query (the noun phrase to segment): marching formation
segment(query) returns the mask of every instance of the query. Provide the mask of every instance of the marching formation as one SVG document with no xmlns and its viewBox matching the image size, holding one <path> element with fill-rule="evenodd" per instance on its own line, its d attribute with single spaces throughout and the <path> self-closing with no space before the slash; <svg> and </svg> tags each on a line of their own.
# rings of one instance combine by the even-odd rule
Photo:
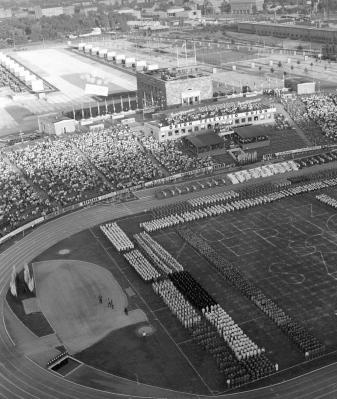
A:
<svg viewBox="0 0 337 399">
<path fill-rule="evenodd" d="M 128 251 L 129 250 L 134 248 L 134 244 L 133 243 L 128 237 L 123 230 L 119 227 L 117 223 L 113 222 L 112 223 L 108 223 L 100 226 L 101 230 L 113 245 L 118 252 Z"/>
<path fill-rule="evenodd" d="M 239 193 L 236 192 L 232 190 L 231 190 L 220 193 L 212 194 L 195 198 L 191 199 L 188 199 L 187 202 L 189 204 L 193 207 L 200 207 L 206 205 L 221 203 L 223 203 L 234 199 L 239 197 Z"/>
<path fill-rule="evenodd" d="M 232 201 L 231 200 L 236 198 L 240 195 L 231 191 L 227 196 L 226 192 L 212 196 L 207 196 L 188 201 L 188 205 L 199 207 L 198 209 L 193 209 L 185 210 L 181 213 L 170 214 L 163 217 L 140 223 L 140 225 L 146 232 L 152 232 L 180 225 L 202 219 L 214 216 L 218 216 L 227 213 L 245 209 L 269 203 L 291 196 L 322 189 L 331 186 L 337 185 L 337 178 L 330 178 L 324 180 L 311 183 L 306 183 L 295 186 L 289 186 L 279 191 L 266 194 L 255 197 Z M 219 204 L 209 206 L 206 205 L 214 202 Z M 185 207 L 180 208 L 185 209 Z"/>
<path fill-rule="evenodd" d="M 135 249 L 125 253 L 123 255 L 128 262 L 135 270 L 144 281 L 149 282 L 156 281 L 160 277 L 160 273 L 155 269 L 139 250 Z"/>
<path fill-rule="evenodd" d="M 317 195 L 315 198 L 321 202 L 330 206 L 336 209 L 337 209 L 337 200 L 335 198 L 328 196 L 330 195 L 324 194 L 319 194 L 321 195 Z"/>
<path fill-rule="evenodd" d="M 201 316 L 200 315 L 178 290 L 170 280 L 167 279 L 152 283 L 153 289 L 157 295 L 159 295 L 163 300 L 165 304 L 169 307 L 172 312 L 180 321 L 186 328 L 190 328 L 194 325 L 199 324 L 201 320 Z"/>
<path fill-rule="evenodd" d="M 194 233 L 191 229 L 186 227 L 178 229 L 178 234 L 209 261 L 221 274 L 226 279 L 244 295 L 249 299 L 275 323 L 288 337 L 293 342 L 294 342 L 307 358 L 314 357 L 321 354 L 325 351 L 325 347 L 314 337 L 288 315 L 274 302 L 269 298 L 257 287 L 253 283 L 246 279 L 239 269 L 225 259 L 211 246 L 207 243 L 198 235 Z"/>
<path fill-rule="evenodd" d="M 156 266 L 166 275 L 168 275 L 174 272 L 183 270 L 183 266 L 146 232 L 142 232 L 133 236 L 139 246 L 147 255 Z"/>
</svg>

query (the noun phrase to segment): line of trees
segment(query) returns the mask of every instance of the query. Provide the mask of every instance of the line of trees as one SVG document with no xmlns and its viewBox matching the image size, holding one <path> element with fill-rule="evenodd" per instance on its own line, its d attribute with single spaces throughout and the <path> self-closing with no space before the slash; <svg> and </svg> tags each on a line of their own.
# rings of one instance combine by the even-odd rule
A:
<svg viewBox="0 0 337 399">
<path fill-rule="evenodd" d="M 77 13 L 71 16 L 67 15 L 63 15 L 51 17 L 42 17 L 41 19 L 25 18 L 15 18 L 2 20 L 0 26 L 0 45 L 2 48 L 16 44 L 24 44 L 30 41 L 53 40 L 59 39 L 71 34 L 77 35 L 89 32 L 95 27 L 100 27 L 105 30 L 115 30 L 119 29 L 123 31 L 127 29 L 127 21 L 134 18 L 129 15 L 117 15 L 112 9 L 108 10 L 102 9 L 97 12 L 85 14 Z"/>
</svg>

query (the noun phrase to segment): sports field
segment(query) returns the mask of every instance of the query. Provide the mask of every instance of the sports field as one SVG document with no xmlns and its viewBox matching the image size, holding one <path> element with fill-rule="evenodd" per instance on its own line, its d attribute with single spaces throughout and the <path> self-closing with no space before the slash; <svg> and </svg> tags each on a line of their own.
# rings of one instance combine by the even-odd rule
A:
<svg viewBox="0 0 337 399">
<path fill-rule="evenodd" d="M 337 216 L 332 208 L 323 205 L 314 198 L 317 192 L 289 198 L 270 204 L 200 221 L 190 225 L 193 230 L 213 246 L 225 257 L 241 269 L 243 273 L 292 317 L 304 326 L 326 346 L 329 357 L 304 362 L 304 357 L 271 320 L 218 274 L 209 263 L 179 237 L 174 229 L 167 230 L 154 234 L 154 238 L 166 248 L 201 284 L 259 346 L 264 347 L 269 358 L 279 365 L 281 373 L 261 382 L 264 384 L 281 380 L 315 368 L 334 359 L 337 346 L 336 325 L 337 289 Z M 191 340 L 190 336 L 148 284 L 141 280 L 96 227 L 66 239 L 39 256 L 35 261 L 67 261 L 72 260 L 90 262 L 102 267 L 112 275 L 127 297 L 129 310 L 143 311 L 148 320 L 114 330 L 92 346 L 78 353 L 76 357 L 83 362 L 97 368 L 126 378 L 161 387 L 202 394 L 215 394 L 226 390 L 226 385 L 218 371 L 212 358 Z M 119 224 L 130 236 L 139 230 L 139 222 L 149 218 L 151 214 L 140 214 L 120 220 Z M 337 189 L 325 189 L 330 196 L 337 197 Z M 143 338 L 140 332 L 144 326 L 151 332 Z"/>
</svg>

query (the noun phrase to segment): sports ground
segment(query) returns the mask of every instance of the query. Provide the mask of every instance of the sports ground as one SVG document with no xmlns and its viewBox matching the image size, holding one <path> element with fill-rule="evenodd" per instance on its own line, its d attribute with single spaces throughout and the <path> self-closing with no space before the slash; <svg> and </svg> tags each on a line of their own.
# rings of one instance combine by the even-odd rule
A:
<svg viewBox="0 0 337 399">
<path fill-rule="evenodd" d="M 336 287 L 337 269 L 335 262 L 337 250 L 337 218 L 333 209 L 323 205 L 315 199 L 315 194 L 311 193 L 285 199 L 275 203 L 197 222 L 189 226 L 227 259 L 240 268 L 244 275 L 260 288 L 292 317 L 305 327 L 325 345 L 327 357 L 305 362 L 303 356 L 281 331 L 265 315 L 218 274 L 215 269 L 191 247 L 178 236 L 174 229 L 166 230 L 154 234 L 154 238 L 178 260 L 230 315 L 234 320 L 259 346 L 264 347 L 269 358 L 279 365 L 280 373 L 252 386 L 263 385 L 283 380 L 333 361 L 337 347 L 335 311 L 337 307 Z M 105 269 L 121 289 L 126 298 L 129 310 L 143 312 L 147 319 L 108 330 L 102 339 L 73 353 L 77 359 L 93 367 L 118 376 L 153 386 L 197 394 L 213 395 L 226 391 L 226 386 L 213 360 L 201 347 L 197 346 L 161 299 L 153 293 L 152 288 L 140 279 L 102 234 L 97 226 L 61 241 L 38 256 L 34 261 L 47 265 L 64 264 L 68 272 L 73 270 L 70 264 L 86 262 L 91 265 L 92 270 Z M 139 222 L 151 218 L 148 212 L 120 219 L 119 224 L 130 237 L 139 230 Z M 103 290 L 103 297 L 112 296 L 113 284 L 106 283 L 91 290 L 86 303 L 91 305 L 89 313 L 95 309 L 102 311 L 97 303 L 96 292 Z M 80 367 L 68 377 L 77 382 L 86 383 Z M 59 315 L 60 307 L 56 309 L 53 304 L 47 318 L 53 326 L 53 312 Z M 337 197 L 337 189 L 324 189 L 330 196 Z M 103 303 L 105 318 L 111 312 Z M 145 327 L 149 333 L 144 337 L 139 333 Z M 77 290 L 81 290 L 82 279 L 78 279 Z M 66 300 L 71 298 L 71 293 L 64 292 Z M 86 317 L 82 315 L 78 320 L 79 325 Z"/>
</svg>

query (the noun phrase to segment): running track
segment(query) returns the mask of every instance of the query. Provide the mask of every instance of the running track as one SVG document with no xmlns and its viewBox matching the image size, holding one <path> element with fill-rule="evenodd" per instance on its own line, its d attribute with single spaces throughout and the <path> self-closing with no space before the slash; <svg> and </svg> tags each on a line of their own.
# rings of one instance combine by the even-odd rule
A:
<svg viewBox="0 0 337 399">
<path fill-rule="evenodd" d="M 13 265 L 22 266 L 25 262 L 29 262 L 40 253 L 56 243 L 71 235 L 105 221 L 139 212 L 159 204 L 156 200 L 143 199 L 126 204 L 100 205 L 84 209 L 59 218 L 42 225 L 0 254 L 0 294 L 1 298 L 0 315 L 0 399 L 37 399 L 49 399 L 53 398 L 62 399 L 76 399 L 127 398 L 142 397 L 163 398 L 167 397 L 183 399 L 189 398 L 193 396 L 180 393 L 166 392 L 159 388 L 144 387 L 133 382 L 111 375 L 111 392 L 104 392 L 75 384 L 40 367 L 31 361 L 13 345 L 6 332 L 4 322 L 4 308 L 3 303 Z M 243 399 L 296 399 L 308 399 L 337 398 L 337 363 L 295 379 L 269 387 L 237 394 L 228 394 L 220 397 Z"/>
</svg>

